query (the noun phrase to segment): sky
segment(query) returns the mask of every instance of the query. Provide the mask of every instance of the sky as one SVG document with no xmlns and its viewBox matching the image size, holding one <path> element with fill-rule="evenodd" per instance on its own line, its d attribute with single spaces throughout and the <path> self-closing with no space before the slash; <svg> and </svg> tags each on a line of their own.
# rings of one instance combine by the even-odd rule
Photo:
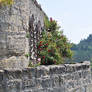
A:
<svg viewBox="0 0 92 92">
<path fill-rule="evenodd" d="M 48 17 L 52 17 L 53 19 L 57 20 L 59 24 L 63 30 L 64 34 L 68 38 L 70 42 L 76 43 L 76 44 L 80 42 L 80 40 L 86 39 L 89 35 L 90 34 L 92 34 L 92 0 L 37 0 L 38 2 L 39 3 L 40 3 L 42 8 L 48 16 Z"/>
</svg>

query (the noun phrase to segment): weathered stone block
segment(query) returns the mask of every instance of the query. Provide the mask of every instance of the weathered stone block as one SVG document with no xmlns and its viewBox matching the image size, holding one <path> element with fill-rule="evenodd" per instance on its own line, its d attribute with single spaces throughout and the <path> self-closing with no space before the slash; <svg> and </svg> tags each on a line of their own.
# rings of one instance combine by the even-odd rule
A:
<svg viewBox="0 0 92 92">
<path fill-rule="evenodd" d="M 47 67 L 44 66 L 40 67 L 35 68 L 37 69 L 36 74 L 36 76 L 37 78 L 42 77 L 49 76 L 50 72 L 50 69 Z"/>
<path fill-rule="evenodd" d="M 29 79 L 36 78 L 37 73 L 37 69 L 35 68 L 25 68 L 24 70 L 23 68 L 22 77 L 24 79 Z"/>
</svg>

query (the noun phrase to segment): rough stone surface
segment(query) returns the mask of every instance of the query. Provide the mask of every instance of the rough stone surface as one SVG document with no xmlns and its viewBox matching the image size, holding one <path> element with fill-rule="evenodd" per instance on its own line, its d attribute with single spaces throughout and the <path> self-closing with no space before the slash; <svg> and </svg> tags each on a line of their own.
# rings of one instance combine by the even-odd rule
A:
<svg viewBox="0 0 92 92">
<path fill-rule="evenodd" d="M 27 68 L 20 70 L 19 69 L 15 70 L 8 69 L 2 70 L 0 70 L 0 92 L 92 92 L 92 83 L 91 76 L 90 63 L 88 62 L 83 62 L 85 63 L 71 64 L 60 65 L 46 66 L 41 66 L 34 68 Z"/>
<path fill-rule="evenodd" d="M 29 31 L 29 21 L 31 16 L 34 15 L 35 20 L 34 27 L 39 20 L 41 23 L 41 27 L 45 26 L 44 25 L 44 17 L 45 15 L 41 8 L 35 0 L 14 0 L 14 4 L 11 6 L 1 6 L 0 9 L 0 69 L 10 67 L 8 68 L 13 68 L 13 65 L 14 67 L 14 68 L 24 68 L 28 66 L 29 60 L 29 59 L 24 56 L 29 53 L 29 40 L 26 36 L 28 31 Z M 16 65 L 14 66 L 14 63 Z"/>
</svg>

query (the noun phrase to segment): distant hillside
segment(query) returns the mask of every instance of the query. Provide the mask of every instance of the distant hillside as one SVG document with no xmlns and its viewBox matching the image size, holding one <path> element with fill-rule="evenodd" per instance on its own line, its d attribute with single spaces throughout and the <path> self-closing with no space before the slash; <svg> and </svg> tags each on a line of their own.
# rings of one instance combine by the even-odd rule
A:
<svg viewBox="0 0 92 92">
<path fill-rule="evenodd" d="M 90 34 L 87 39 L 81 40 L 79 44 L 75 45 L 77 44 L 73 44 L 73 47 L 71 48 L 74 53 L 73 60 L 73 61 L 77 62 L 81 62 L 87 60 L 88 60 L 92 61 L 92 34 Z"/>
</svg>

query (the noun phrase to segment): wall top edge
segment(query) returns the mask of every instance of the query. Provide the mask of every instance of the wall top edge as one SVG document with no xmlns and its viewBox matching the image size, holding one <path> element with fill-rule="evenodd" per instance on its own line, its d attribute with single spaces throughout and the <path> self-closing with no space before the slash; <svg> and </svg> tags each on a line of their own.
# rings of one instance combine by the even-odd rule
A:
<svg viewBox="0 0 92 92">
<path fill-rule="evenodd" d="M 47 71 L 55 69 L 58 70 L 66 70 L 70 71 L 73 70 L 71 71 L 76 70 L 74 71 L 80 70 L 84 70 L 85 68 L 85 70 L 89 68 L 90 68 L 90 61 L 84 61 L 83 63 L 69 64 L 53 65 L 46 66 L 42 65 L 37 67 L 32 68 L 34 67 L 30 67 L 22 69 L 9 69 L 11 68 L 7 69 L 0 70 L 0 73 L 9 72 L 19 72 L 26 71 L 29 70 L 27 71 L 38 70 L 44 70 L 42 71 L 46 70 Z"/>
</svg>

